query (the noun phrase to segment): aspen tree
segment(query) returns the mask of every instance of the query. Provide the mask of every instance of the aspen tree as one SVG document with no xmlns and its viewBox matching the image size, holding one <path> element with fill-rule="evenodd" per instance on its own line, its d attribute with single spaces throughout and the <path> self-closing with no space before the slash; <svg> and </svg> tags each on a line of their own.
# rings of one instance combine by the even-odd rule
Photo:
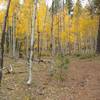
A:
<svg viewBox="0 0 100 100">
<path fill-rule="evenodd" d="M 36 23 L 35 25 L 36 20 L 36 16 L 37 8 L 37 0 L 35 0 L 34 3 L 34 9 L 33 14 L 32 18 L 33 16 L 32 21 L 32 28 L 31 39 L 31 43 L 30 52 L 29 65 L 29 77 L 27 83 L 29 86 L 31 84 L 32 80 L 32 59 L 33 51 L 34 39 L 35 29 Z"/>
</svg>

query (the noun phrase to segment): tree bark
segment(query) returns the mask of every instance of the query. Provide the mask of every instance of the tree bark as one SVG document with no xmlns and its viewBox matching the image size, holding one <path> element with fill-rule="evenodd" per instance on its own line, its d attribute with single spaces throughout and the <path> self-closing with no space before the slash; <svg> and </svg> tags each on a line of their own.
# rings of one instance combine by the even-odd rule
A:
<svg viewBox="0 0 100 100">
<path fill-rule="evenodd" d="M 53 27 L 54 21 L 53 23 L 54 19 L 54 14 L 53 16 L 54 11 L 53 6 L 54 6 L 54 2 L 52 2 L 52 9 L 51 22 L 51 51 L 52 49 L 51 54 L 53 57 L 55 54 L 55 43 L 54 30 L 54 25 Z"/>
<path fill-rule="evenodd" d="M 34 8 L 33 17 L 32 24 L 32 28 L 31 41 L 30 53 L 29 64 L 29 77 L 27 83 L 29 86 L 31 84 L 32 80 L 32 60 L 33 52 L 34 38 L 35 28 L 36 22 L 35 24 L 36 20 L 36 16 L 37 6 L 37 0 L 35 0 L 34 3 Z"/>
<path fill-rule="evenodd" d="M 15 22 L 16 18 L 16 13 L 14 13 L 12 19 L 12 23 L 13 27 L 12 25 L 13 31 L 12 29 L 13 39 L 13 56 L 15 59 L 15 55 L 16 43 L 16 35 L 15 37 L 16 29 L 16 20 Z"/>
<path fill-rule="evenodd" d="M 97 49 L 96 51 L 99 55 L 100 53 L 100 14 L 99 17 L 99 25 L 98 29 L 97 42 Z"/>
<path fill-rule="evenodd" d="M 37 27 L 38 39 L 38 58 L 40 61 L 40 37 L 39 26 L 39 22 L 37 20 Z"/>
<path fill-rule="evenodd" d="M 0 83 L 1 85 L 2 76 L 3 62 L 4 48 L 5 34 L 7 21 L 9 11 L 10 5 L 11 0 L 8 0 L 7 8 L 6 13 L 4 19 L 4 21 L 2 31 L 1 42 L 0 47 L 1 45 L 0 50 Z"/>
</svg>

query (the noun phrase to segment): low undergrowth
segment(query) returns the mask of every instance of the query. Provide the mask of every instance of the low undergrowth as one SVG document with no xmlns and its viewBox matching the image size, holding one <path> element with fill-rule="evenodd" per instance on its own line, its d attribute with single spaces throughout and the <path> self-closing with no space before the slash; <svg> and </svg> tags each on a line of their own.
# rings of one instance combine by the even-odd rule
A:
<svg viewBox="0 0 100 100">
<path fill-rule="evenodd" d="M 68 57 L 61 54 L 58 54 L 56 57 L 55 66 L 57 70 L 56 71 L 56 78 L 61 81 L 64 81 L 64 77 L 66 72 L 67 71 L 69 62 L 70 62 L 68 58 L 66 58 Z"/>
</svg>

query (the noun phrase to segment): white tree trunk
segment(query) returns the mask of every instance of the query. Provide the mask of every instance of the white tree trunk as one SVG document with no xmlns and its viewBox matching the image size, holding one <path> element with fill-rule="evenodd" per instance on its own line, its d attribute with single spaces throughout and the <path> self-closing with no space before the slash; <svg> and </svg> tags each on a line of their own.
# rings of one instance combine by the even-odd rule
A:
<svg viewBox="0 0 100 100">
<path fill-rule="evenodd" d="M 16 44 L 15 39 L 15 13 L 13 16 L 13 23 L 12 21 L 13 28 L 12 32 L 13 30 L 13 57 L 15 57 L 15 42 Z"/>
<path fill-rule="evenodd" d="M 30 53 L 29 64 L 29 77 L 27 83 L 29 86 L 31 84 L 32 80 L 32 60 L 33 50 L 34 40 L 35 26 L 36 15 L 37 7 L 37 0 L 35 0 L 34 3 L 34 9 L 32 23 L 32 28 L 31 41 Z"/>
</svg>

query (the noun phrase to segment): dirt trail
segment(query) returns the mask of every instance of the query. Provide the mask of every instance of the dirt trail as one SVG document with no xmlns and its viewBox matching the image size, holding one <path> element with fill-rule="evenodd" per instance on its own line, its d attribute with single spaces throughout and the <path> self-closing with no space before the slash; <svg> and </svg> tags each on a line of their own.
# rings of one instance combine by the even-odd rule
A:
<svg viewBox="0 0 100 100">
<path fill-rule="evenodd" d="M 16 62 L 15 61 L 11 59 L 5 58 L 5 66 L 9 65 L 9 64 L 13 63 L 14 69 L 14 73 L 10 74 L 6 74 L 6 71 L 4 71 L 4 75 L 3 79 L 2 86 L 0 89 L 0 100 L 100 100 L 100 57 L 96 57 L 96 58 L 84 60 L 75 59 L 75 58 L 71 61 L 64 77 L 66 77 L 65 78 L 64 82 L 60 82 L 56 77 L 51 77 L 49 74 L 49 72 L 50 64 L 43 64 L 45 63 L 35 64 L 33 66 L 33 82 L 31 86 L 30 87 L 26 85 L 27 75 L 27 68 L 26 64 L 24 60 L 20 60 Z"/>
</svg>

